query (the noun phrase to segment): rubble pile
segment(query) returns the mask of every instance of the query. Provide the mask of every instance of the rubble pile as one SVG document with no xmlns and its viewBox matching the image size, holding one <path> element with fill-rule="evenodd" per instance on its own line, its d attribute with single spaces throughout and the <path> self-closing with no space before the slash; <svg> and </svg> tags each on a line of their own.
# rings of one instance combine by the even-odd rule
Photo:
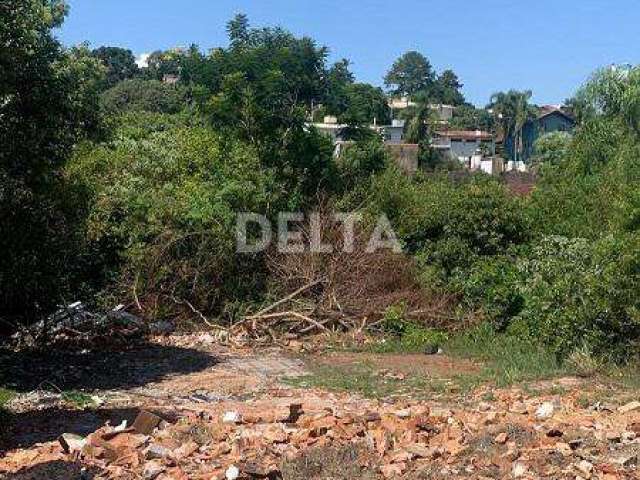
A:
<svg viewBox="0 0 640 480">
<path fill-rule="evenodd" d="M 176 328 L 171 322 L 159 321 L 148 324 L 138 317 L 126 311 L 125 305 L 119 305 L 105 313 L 97 313 L 91 310 L 83 303 L 78 301 L 66 306 L 61 306 L 58 310 L 48 317 L 27 328 L 19 329 L 11 338 L 14 349 L 26 348 L 45 344 L 94 342 L 108 340 L 112 342 L 119 340 L 125 341 L 151 334 L 158 334 L 165 335 L 173 332 Z"/>
<path fill-rule="evenodd" d="M 278 388 L 255 400 L 207 402 L 182 405 L 176 413 L 142 411 L 132 425 L 106 426 L 85 437 L 64 433 L 58 441 L 10 452 L 0 461 L 0 471 L 15 473 L 44 462 L 59 461 L 75 462 L 93 472 L 90 478 L 163 480 L 196 479 L 204 480 L 282 478 L 282 464 L 303 457 L 312 449 L 362 447 L 356 461 L 360 468 L 379 478 L 451 478 L 480 479 L 499 478 L 616 479 L 639 478 L 638 462 L 640 451 L 640 402 L 632 402 L 619 406 L 596 404 L 587 408 L 579 406 L 574 395 L 528 398 L 519 390 L 501 390 L 493 392 L 491 401 L 483 401 L 480 392 L 464 404 L 452 405 L 450 409 L 427 402 L 411 400 L 391 402 L 368 400 L 352 395 Z"/>
</svg>

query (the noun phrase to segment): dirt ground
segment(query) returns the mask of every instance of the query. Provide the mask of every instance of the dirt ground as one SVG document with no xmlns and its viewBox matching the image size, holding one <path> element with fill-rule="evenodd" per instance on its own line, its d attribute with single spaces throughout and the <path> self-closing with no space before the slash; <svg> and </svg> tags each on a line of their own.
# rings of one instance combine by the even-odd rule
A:
<svg viewBox="0 0 640 480">
<path fill-rule="evenodd" d="M 461 478 L 481 479 L 498 478 L 617 479 L 640 478 L 640 406 L 633 394 L 616 392 L 608 386 L 577 378 L 553 379 L 505 389 L 483 385 L 467 391 L 438 395 L 364 397 L 348 388 L 362 378 L 343 379 L 347 388 L 304 386 L 323 367 L 342 377 L 341 368 L 364 364 L 377 375 L 393 378 L 392 386 L 424 379 L 444 379 L 464 373 L 473 374 L 480 366 L 441 355 L 346 353 L 323 353 L 301 356 L 279 348 L 259 349 L 223 347 L 209 334 L 156 338 L 126 350 L 97 350 L 78 353 L 0 354 L 0 380 L 20 393 L 6 405 L 9 413 L 1 417 L 0 479 L 94 479 L 113 478 L 176 479 L 275 478 L 294 479 Z M 149 431 L 130 428 L 141 411 L 154 413 L 159 422 Z M 58 437 L 69 433 L 81 436 L 81 446 L 65 452 Z M 91 402 L 79 406 L 68 392 L 79 392 Z"/>
</svg>

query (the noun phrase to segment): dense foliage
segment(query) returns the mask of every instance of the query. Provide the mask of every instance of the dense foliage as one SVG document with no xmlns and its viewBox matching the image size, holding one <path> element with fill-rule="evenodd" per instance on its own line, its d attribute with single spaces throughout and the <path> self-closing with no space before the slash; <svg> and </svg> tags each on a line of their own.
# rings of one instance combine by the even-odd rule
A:
<svg viewBox="0 0 640 480">
<path fill-rule="evenodd" d="M 48 311 L 62 298 L 81 288 L 83 277 L 81 271 L 86 265 L 82 239 L 83 205 L 81 192 L 61 174 L 61 170 L 76 141 L 99 133 L 97 93 L 104 77 L 104 69 L 83 46 L 65 51 L 51 34 L 51 29 L 61 23 L 66 13 L 65 4 L 57 1 L 27 0 L 9 0 L 0 4 L 0 252 L 0 319 L 32 318 Z"/>
<path fill-rule="evenodd" d="M 530 92 L 509 91 L 492 97 L 493 114 L 464 103 L 459 78 L 449 69 L 437 75 L 426 57 L 417 52 L 406 53 L 393 65 L 385 80 L 393 95 L 410 95 L 413 103 L 403 111 L 407 137 L 420 145 L 424 169 L 411 178 L 391 164 L 382 142 L 366 125 L 392 120 L 386 96 L 380 88 L 356 82 L 346 59 L 327 66 L 328 49 L 280 28 L 252 28 L 243 14 L 228 23 L 229 46 L 204 53 L 196 46 L 152 53 L 147 67 L 138 69 L 130 51 L 112 47 L 63 49 L 50 32 L 64 19 L 65 5 L 53 0 L 10 0 L 0 5 L 0 250 L 11 253 L 0 258 L 0 320 L 32 321 L 52 311 L 57 303 L 95 295 L 111 305 L 126 300 L 150 318 L 175 318 L 185 314 L 224 318 L 268 297 L 270 280 L 263 254 L 236 254 L 235 223 L 237 212 L 254 211 L 273 219 L 279 211 L 316 210 L 320 204 L 360 211 L 371 225 L 383 212 L 390 220 L 406 254 L 417 262 L 419 279 L 431 294 L 457 298 L 459 311 L 487 324 L 484 330 L 522 338 L 563 359 L 577 352 L 623 360 L 636 353 L 640 322 L 637 294 L 640 284 L 640 187 L 639 68 L 611 69 L 596 73 L 570 103 L 580 124 L 575 133 L 543 135 L 536 145 L 537 186 L 529 197 L 514 196 L 499 178 L 445 168 L 429 147 L 434 102 L 458 105 L 451 128 L 498 129 L 517 139 L 531 114 Z M 336 115 L 356 140 L 336 158 L 331 140 L 317 131 L 309 121 L 325 115 Z M 388 317 L 395 323 L 403 308 L 389 304 Z"/>
</svg>

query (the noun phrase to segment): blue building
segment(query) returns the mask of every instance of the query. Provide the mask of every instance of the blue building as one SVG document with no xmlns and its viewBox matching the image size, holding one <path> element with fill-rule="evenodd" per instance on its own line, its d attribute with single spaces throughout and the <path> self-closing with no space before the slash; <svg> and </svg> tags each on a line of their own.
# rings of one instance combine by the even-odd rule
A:
<svg viewBox="0 0 640 480">
<path fill-rule="evenodd" d="M 521 145 L 518 151 L 518 160 L 527 163 L 534 153 L 534 147 L 535 143 L 539 137 L 547 133 L 559 131 L 571 132 L 575 126 L 575 122 L 573 118 L 558 107 L 545 106 L 541 108 L 539 114 L 535 119 L 527 121 L 523 127 Z M 515 144 L 513 135 L 506 138 L 504 142 L 504 149 L 507 156 L 511 159 L 515 158 L 514 144 Z"/>
</svg>

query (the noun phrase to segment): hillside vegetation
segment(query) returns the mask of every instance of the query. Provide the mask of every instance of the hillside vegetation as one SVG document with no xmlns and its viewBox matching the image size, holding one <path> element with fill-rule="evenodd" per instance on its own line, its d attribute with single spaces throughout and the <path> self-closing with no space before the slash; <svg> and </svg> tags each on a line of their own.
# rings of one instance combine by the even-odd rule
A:
<svg viewBox="0 0 640 480">
<path fill-rule="evenodd" d="M 237 212 L 257 212 L 274 221 L 280 211 L 316 211 L 321 206 L 362 213 L 366 231 L 383 212 L 389 218 L 424 296 L 456 299 L 446 329 L 481 328 L 541 347 L 561 361 L 579 354 L 605 360 L 626 361 L 636 356 L 640 327 L 640 68 L 599 71 L 578 91 L 573 103 L 579 123 L 573 137 L 544 139 L 537 162 L 537 184 L 531 196 L 514 197 L 498 177 L 450 172 L 445 164 L 433 166 L 410 178 L 397 170 L 385 154 L 381 141 L 366 128 L 371 114 L 388 115 L 382 90 L 355 83 L 348 61 L 327 65 L 327 48 L 278 28 L 252 28 L 243 15 L 228 23 L 229 45 L 204 54 L 195 46 L 185 52 L 155 52 L 146 68 L 121 67 L 85 47 L 64 49 L 50 32 L 64 20 L 65 7 L 58 1 L 10 0 L 0 7 L 0 59 L 0 86 L 0 251 L 10 253 L 0 258 L 0 318 L 6 326 L 33 322 L 51 313 L 59 304 L 87 298 L 103 309 L 119 303 L 131 305 L 142 318 L 187 321 L 202 314 L 225 325 L 266 303 L 281 289 L 265 255 L 236 253 L 235 225 Z M 337 161 L 330 140 L 306 124 L 316 104 L 347 122 L 357 144 Z M 420 86 L 395 85 L 400 94 L 415 86 L 429 98 L 461 103 L 457 77 L 451 72 L 437 76 L 430 65 Z M 413 322 L 403 316 L 403 302 L 395 299 L 388 306 L 401 324 Z M 181 73 L 177 85 L 162 83 L 164 75 Z"/>
</svg>

